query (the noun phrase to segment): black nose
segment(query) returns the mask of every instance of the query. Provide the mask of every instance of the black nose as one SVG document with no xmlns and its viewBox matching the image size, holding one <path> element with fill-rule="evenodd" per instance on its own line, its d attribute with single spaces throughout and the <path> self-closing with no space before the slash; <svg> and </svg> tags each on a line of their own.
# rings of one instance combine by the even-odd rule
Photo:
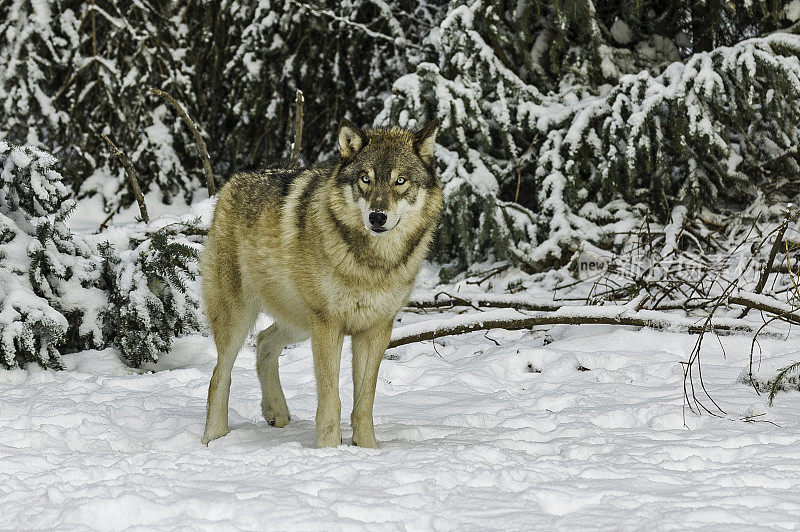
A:
<svg viewBox="0 0 800 532">
<path fill-rule="evenodd" d="M 369 213 L 369 221 L 372 226 L 377 227 L 381 227 L 385 224 L 387 219 L 387 215 L 382 212 L 374 211 Z"/>
</svg>

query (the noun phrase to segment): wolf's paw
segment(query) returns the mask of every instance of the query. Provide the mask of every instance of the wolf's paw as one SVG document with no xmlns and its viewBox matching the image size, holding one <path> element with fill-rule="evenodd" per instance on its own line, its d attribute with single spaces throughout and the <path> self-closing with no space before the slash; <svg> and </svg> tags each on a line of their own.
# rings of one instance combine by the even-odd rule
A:
<svg viewBox="0 0 800 532">
<path fill-rule="evenodd" d="M 316 448 L 331 447 L 336 447 L 342 444 L 341 427 L 335 426 L 336 427 L 331 427 L 320 429 L 320 427 L 317 428 Z"/>
<path fill-rule="evenodd" d="M 230 432 L 228 429 L 223 430 L 225 431 L 217 430 L 216 431 L 207 429 L 206 430 L 201 440 L 202 444 L 207 446 L 210 441 L 217 439 L 226 435 Z"/>
<path fill-rule="evenodd" d="M 269 406 L 262 405 L 262 414 L 269 425 L 278 428 L 283 428 L 288 424 L 291 418 L 287 407 L 279 408 L 273 408 Z"/>
<path fill-rule="evenodd" d="M 377 448 L 378 446 L 375 436 L 373 422 L 371 414 L 367 415 L 360 415 L 354 410 L 351 414 L 351 424 L 353 428 L 353 432 L 352 445 L 368 448 Z"/>
<path fill-rule="evenodd" d="M 376 449 L 378 448 L 378 444 L 374 436 L 370 438 L 367 437 L 353 438 L 352 443 L 355 446 L 359 446 L 359 447 Z"/>
</svg>

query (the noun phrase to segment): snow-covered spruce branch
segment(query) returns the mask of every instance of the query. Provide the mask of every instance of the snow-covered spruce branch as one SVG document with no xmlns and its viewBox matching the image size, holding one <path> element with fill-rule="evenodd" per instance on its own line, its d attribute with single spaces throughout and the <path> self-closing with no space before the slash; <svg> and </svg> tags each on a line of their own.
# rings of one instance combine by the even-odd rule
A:
<svg viewBox="0 0 800 532">
<path fill-rule="evenodd" d="M 372 30 L 365 25 L 348 19 L 337 14 L 330 10 L 318 8 L 303 2 L 296 0 L 290 0 L 291 3 L 300 8 L 308 11 L 320 17 L 325 17 L 345 25 L 358 29 L 368 36 L 372 38 L 386 41 L 399 46 L 400 45 L 416 49 L 421 49 L 420 46 L 410 42 L 402 36 L 394 37 Z M 393 29 L 399 30 L 399 24 L 395 24 Z"/>
<path fill-rule="evenodd" d="M 426 321 L 397 328 L 393 331 L 389 348 L 441 337 L 497 328 L 512 330 L 528 329 L 538 326 L 565 324 L 577 325 L 598 324 L 635 326 L 700 333 L 707 330 L 754 332 L 758 329 L 758 325 L 747 321 L 731 318 L 713 318 L 709 319 L 685 317 L 658 311 L 646 310 L 633 310 L 621 306 L 585 307 L 562 307 L 557 310 L 525 313 L 512 309 L 500 309 L 477 313 L 466 314 L 444 319 Z"/>
<path fill-rule="evenodd" d="M 420 63 L 416 72 L 399 79 L 379 118 L 382 123 L 410 124 L 411 116 L 437 116 L 442 119 L 442 147 L 437 153 L 445 189 L 445 211 L 433 246 L 435 259 L 444 262 L 458 261 L 457 270 L 485 257 L 509 261 L 528 272 L 566 264 L 583 242 L 617 252 L 622 234 L 646 216 L 660 224 L 668 223 L 676 208 L 686 209 L 684 219 L 691 220 L 706 207 L 714 211 L 717 199 L 755 197 L 760 181 L 782 175 L 796 175 L 798 137 L 796 100 L 800 91 L 800 39 L 795 35 L 775 34 L 696 54 L 679 63 L 676 50 L 664 57 L 670 66 L 649 70 L 608 58 L 611 90 L 598 93 L 588 89 L 583 96 L 534 92 L 530 78 L 507 71 L 485 38 L 499 22 L 486 13 L 484 2 L 473 1 L 456 9 L 442 22 L 438 64 Z M 519 169 L 521 212 L 511 209 L 505 199 L 514 198 L 518 175 L 514 168 Z M 517 160 L 530 146 L 534 165 Z M 778 192 L 790 194 L 792 189 L 783 184 Z M 495 117 L 491 124 L 481 119 L 482 115 Z M 435 93 L 436 108 L 428 102 Z"/>
</svg>

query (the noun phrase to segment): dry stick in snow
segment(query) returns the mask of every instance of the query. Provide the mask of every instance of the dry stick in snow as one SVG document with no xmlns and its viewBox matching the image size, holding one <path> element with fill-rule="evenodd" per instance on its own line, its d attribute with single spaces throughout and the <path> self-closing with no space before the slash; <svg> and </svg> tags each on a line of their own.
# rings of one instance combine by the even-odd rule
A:
<svg viewBox="0 0 800 532">
<path fill-rule="evenodd" d="M 303 109 L 304 99 L 302 91 L 297 88 L 296 95 L 296 105 L 295 122 L 294 141 L 292 149 L 291 160 L 298 163 L 301 149 L 303 126 Z"/>
<path fill-rule="evenodd" d="M 213 196 L 216 192 L 210 160 L 205 143 L 196 125 L 186 112 L 179 102 L 169 94 L 161 90 L 155 88 L 151 88 L 149 93 L 165 98 L 170 105 L 175 109 L 191 131 L 200 152 L 206 179 L 206 185 L 208 190 L 209 196 Z"/>
<path fill-rule="evenodd" d="M 146 223 L 149 223 L 149 217 L 143 195 L 140 189 L 134 167 L 126 155 L 119 149 L 115 145 L 107 135 L 101 133 L 101 136 L 108 144 L 112 150 L 114 157 L 118 157 L 122 163 L 126 171 L 130 186 L 134 194 L 138 204 L 142 220 Z"/>
</svg>

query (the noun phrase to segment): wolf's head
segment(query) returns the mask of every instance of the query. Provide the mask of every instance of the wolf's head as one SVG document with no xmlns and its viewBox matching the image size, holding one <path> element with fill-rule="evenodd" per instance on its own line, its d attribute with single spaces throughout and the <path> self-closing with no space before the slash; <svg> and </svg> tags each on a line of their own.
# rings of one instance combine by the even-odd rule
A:
<svg viewBox="0 0 800 532">
<path fill-rule="evenodd" d="M 435 138 L 440 122 L 436 119 L 417 132 L 396 128 L 381 128 L 363 131 L 347 119 L 343 119 L 339 129 L 338 140 L 342 161 L 337 181 L 345 203 L 354 211 L 359 211 L 365 229 L 376 237 L 403 225 L 405 219 L 420 218 L 432 197 L 439 198 L 439 182 L 432 165 Z M 438 215 L 439 205 L 434 205 Z"/>
</svg>

